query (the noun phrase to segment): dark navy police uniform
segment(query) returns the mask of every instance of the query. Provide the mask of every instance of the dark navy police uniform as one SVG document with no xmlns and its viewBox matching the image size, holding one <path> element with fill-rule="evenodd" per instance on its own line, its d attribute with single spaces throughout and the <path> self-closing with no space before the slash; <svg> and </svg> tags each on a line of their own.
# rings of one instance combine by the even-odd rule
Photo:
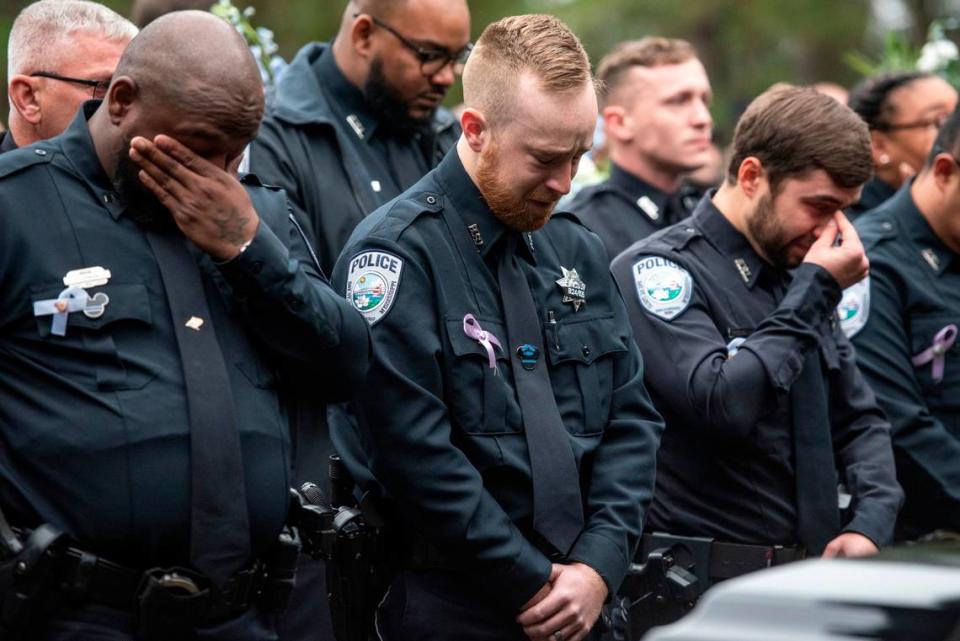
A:
<svg viewBox="0 0 960 641">
<path fill-rule="evenodd" d="M 391 134 L 383 123 L 379 123 L 360 89 L 350 83 L 336 65 L 330 44 L 311 43 L 302 49 L 278 80 L 275 100 L 257 138 L 251 146 L 250 169 L 265 181 L 286 190 L 314 246 L 324 271 L 329 274 L 343 246 L 356 225 L 368 214 L 410 187 L 435 166 L 459 136 L 459 128 L 451 112 L 439 109 L 426 133 L 405 139 Z"/>
<path fill-rule="evenodd" d="M 870 259 L 871 269 L 868 281 L 847 290 L 839 311 L 856 350 L 859 365 L 891 423 L 898 478 L 907 496 L 898 520 L 897 539 L 913 538 L 940 529 L 960 531 L 960 346 L 953 341 L 960 321 L 960 258 L 942 243 L 916 206 L 908 183 L 891 199 L 859 220 L 856 226 Z"/>
<path fill-rule="evenodd" d="M 902 496 L 895 479 L 888 424 L 855 364 L 853 350 L 836 323 L 834 308 L 842 293 L 833 277 L 819 266 L 803 264 L 791 273 L 766 264 L 706 196 L 690 219 L 638 243 L 612 261 L 612 271 L 625 296 L 633 328 L 647 364 L 647 384 L 667 426 L 659 453 L 656 491 L 646 528 L 677 535 L 707 537 L 730 543 L 795 545 L 803 542 L 799 497 L 820 486 L 819 500 L 805 504 L 821 519 L 806 526 L 819 534 L 817 547 L 842 531 L 859 532 L 881 546 L 891 540 L 894 521 Z M 844 482 L 853 498 L 849 517 L 842 523 L 837 512 L 836 480 Z M 823 437 L 812 448 L 803 440 L 805 455 L 795 454 L 800 438 L 819 427 Z M 820 389 L 821 403 L 813 394 L 796 394 L 801 381 Z M 820 425 L 807 425 L 803 416 L 821 411 Z M 819 470 L 806 469 L 813 458 L 825 461 Z"/>
<path fill-rule="evenodd" d="M 498 222 L 452 150 L 438 167 L 392 204 L 375 212 L 358 227 L 334 270 L 333 279 L 371 323 L 376 357 L 357 407 L 370 449 L 369 464 L 392 498 L 406 542 L 404 566 L 379 614 L 379 629 L 385 639 L 427 638 L 472 639 L 525 639 L 515 620 L 521 607 L 545 584 L 553 561 L 585 563 L 597 571 L 613 594 L 623 579 L 634 550 L 652 490 L 654 457 L 662 424 L 644 388 L 641 357 L 632 337 L 622 300 L 610 276 L 601 242 L 568 214 L 557 213 L 543 229 L 522 236 Z M 562 442 L 576 462 L 573 481 L 581 492 L 584 523 L 566 557 L 534 530 L 533 471 L 525 433 L 539 420 L 517 395 L 517 373 L 546 367 L 559 416 Z M 516 261 L 526 281 L 545 354 L 524 352 L 507 339 L 511 313 L 503 307 L 495 267 L 498 261 Z"/>
<path fill-rule="evenodd" d="M 439 109 L 425 132 L 407 138 L 396 135 L 374 114 L 361 90 L 352 84 L 337 67 L 330 44 L 310 43 L 303 48 L 278 80 L 274 101 L 256 139 L 250 147 L 250 169 L 267 183 L 285 188 L 297 216 L 309 236 L 324 273 L 328 274 L 354 228 L 365 216 L 409 188 L 438 163 L 459 136 L 459 128 L 450 111 Z M 325 639 L 331 635 L 326 615 L 323 563 L 305 559 L 292 605 L 282 624 L 283 640 Z M 326 408 L 300 401 L 298 408 L 297 452 L 295 470 L 297 485 L 308 480 L 325 487 L 326 466 L 331 447 L 325 422 Z"/>
<path fill-rule="evenodd" d="M 47 522 L 69 533 L 77 547 L 133 569 L 188 565 L 191 505 L 190 431 L 183 368 L 163 279 L 146 236 L 116 196 L 94 150 L 85 118 L 97 104 L 88 104 L 62 136 L 0 156 L 0 496 L 3 511 L 12 523 L 28 529 Z M 262 220 L 251 244 L 239 257 L 221 265 L 197 251 L 196 257 L 220 345 L 234 401 L 253 557 L 270 553 L 287 516 L 290 475 L 289 419 L 280 395 L 281 386 L 292 377 L 309 377 L 319 397 L 344 400 L 365 374 L 370 340 L 364 319 L 331 290 L 310 263 L 307 245 L 291 223 L 283 193 L 267 191 L 252 178 L 245 184 Z M 69 279 L 88 268 L 106 278 L 86 285 L 92 300 L 106 305 L 69 313 L 60 328 L 49 314 L 35 315 L 35 304 L 57 299 Z M 121 622 L 127 614 L 93 605 L 62 617 Z M 272 638 L 247 635 L 247 626 L 223 633 L 229 638 Z M 52 614 L 50 638 L 57 638 L 60 615 Z M 205 319 L 191 319 L 197 331 Z"/>
<path fill-rule="evenodd" d="M 852 222 L 865 213 L 878 207 L 889 199 L 896 193 L 897 189 L 879 178 L 874 177 L 864 185 L 859 201 L 848 207 L 845 213 Z"/>
<path fill-rule="evenodd" d="M 599 184 L 583 188 L 570 203 L 567 208 L 578 216 L 585 226 L 598 235 L 612 258 L 634 243 L 656 232 L 689 216 L 691 208 L 683 193 L 667 194 L 611 162 L 609 179 Z"/>
</svg>

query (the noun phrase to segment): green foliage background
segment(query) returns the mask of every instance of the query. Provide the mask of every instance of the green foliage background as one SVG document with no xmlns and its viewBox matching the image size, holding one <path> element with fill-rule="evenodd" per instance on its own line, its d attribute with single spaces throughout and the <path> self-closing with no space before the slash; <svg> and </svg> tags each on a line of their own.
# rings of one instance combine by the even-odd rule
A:
<svg viewBox="0 0 960 641">
<path fill-rule="evenodd" d="M 566 21 L 581 37 L 595 63 L 617 42 L 652 34 L 681 37 L 694 41 L 710 74 L 716 95 L 714 114 L 723 139 L 727 138 L 738 112 L 749 99 L 775 82 L 784 81 L 802 84 L 830 80 L 849 87 L 858 77 L 844 59 L 851 50 L 874 56 L 883 49 L 883 35 L 870 32 L 870 0 L 686 0 L 677 3 L 664 0 L 472 0 L 471 5 L 475 38 L 486 24 L 504 15 L 535 12 L 553 13 Z M 288 59 L 306 42 L 331 38 L 337 27 L 346 0 L 233 0 L 238 7 L 253 6 L 258 10 L 253 23 L 274 30 L 281 55 Z M 23 0 L 1 0 L 0 11 L 0 59 L 5 70 L 6 39 L 14 15 L 30 2 Z M 906 2 L 913 15 L 914 28 L 903 37 L 919 46 L 932 16 L 923 14 L 928 4 L 918 0 Z M 133 0 L 104 0 L 105 4 L 128 16 Z M 459 90 L 450 95 L 450 103 L 459 101 Z"/>
</svg>

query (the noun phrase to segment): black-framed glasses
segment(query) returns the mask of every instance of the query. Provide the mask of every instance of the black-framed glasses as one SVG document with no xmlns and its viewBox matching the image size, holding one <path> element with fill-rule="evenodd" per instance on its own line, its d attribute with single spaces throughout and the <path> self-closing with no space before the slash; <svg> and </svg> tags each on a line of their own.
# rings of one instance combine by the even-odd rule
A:
<svg viewBox="0 0 960 641">
<path fill-rule="evenodd" d="M 877 130 L 886 132 L 915 129 L 921 129 L 938 130 L 949 117 L 949 112 L 927 118 L 905 123 L 882 123 L 875 127 Z"/>
<path fill-rule="evenodd" d="M 419 60 L 421 73 L 428 78 L 437 74 L 448 65 L 452 63 L 454 74 L 460 75 L 473 48 L 473 43 L 469 43 L 462 49 L 456 52 L 451 52 L 445 49 L 431 49 L 420 46 L 388 24 L 372 15 L 367 14 L 375 25 L 386 30 L 398 39 L 403 45 L 414 53 Z M 354 18 L 358 17 L 363 14 L 357 13 Z"/>
<path fill-rule="evenodd" d="M 86 86 L 92 89 L 92 95 L 93 99 L 104 99 L 110 84 L 111 80 L 94 80 L 73 78 L 63 76 L 49 72 L 35 72 L 30 74 L 31 77 L 42 77 L 65 82 L 69 82 L 81 85 Z"/>
</svg>

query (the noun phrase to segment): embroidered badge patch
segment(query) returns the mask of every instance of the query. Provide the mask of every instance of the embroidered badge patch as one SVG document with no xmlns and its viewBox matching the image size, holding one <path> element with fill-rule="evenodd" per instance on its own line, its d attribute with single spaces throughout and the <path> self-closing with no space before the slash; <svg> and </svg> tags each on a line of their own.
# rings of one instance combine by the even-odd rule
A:
<svg viewBox="0 0 960 641">
<path fill-rule="evenodd" d="M 386 316 L 395 301 L 403 266 L 403 260 L 389 253 L 377 251 L 368 251 L 357 255 L 351 260 L 346 282 L 346 299 L 373 325 Z"/>
<path fill-rule="evenodd" d="M 670 260 L 657 256 L 641 257 L 633 266 L 633 272 L 638 295 L 641 304 L 648 311 L 666 320 L 672 320 L 686 309 L 692 299 L 693 280 L 689 272 Z"/>
<path fill-rule="evenodd" d="M 837 307 L 837 311 L 841 328 L 847 337 L 853 338 L 866 324 L 869 318 L 870 286 L 868 277 L 844 290 L 841 301 Z"/>
</svg>

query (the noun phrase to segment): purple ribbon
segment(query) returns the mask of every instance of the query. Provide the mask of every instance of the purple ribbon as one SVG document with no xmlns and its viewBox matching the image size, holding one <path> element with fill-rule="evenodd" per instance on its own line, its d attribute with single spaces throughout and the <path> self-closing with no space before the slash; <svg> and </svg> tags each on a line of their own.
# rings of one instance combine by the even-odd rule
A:
<svg viewBox="0 0 960 641">
<path fill-rule="evenodd" d="M 957 325 L 949 324 L 940 330 L 935 336 L 931 346 L 918 354 L 912 357 L 912 362 L 915 367 L 920 367 L 932 362 L 932 377 L 934 382 L 939 383 L 943 378 L 944 373 L 945 355 L 948 350 L 952 347 L 957 337 L 958 331 Z"/>
<path fill-rule="evenodd" d="M 463 329 L 465 334 L 472 339 L 478 341 L 485 349 L 487 353 L 489 361 L 489 367 L 496 370 L 496 356 L 495 347 L 502 349 L 500 341 L 490 332 L 483 330 L 476 318 L 471 314 L 466 314 L 463 320 Z"/>
</svg>

